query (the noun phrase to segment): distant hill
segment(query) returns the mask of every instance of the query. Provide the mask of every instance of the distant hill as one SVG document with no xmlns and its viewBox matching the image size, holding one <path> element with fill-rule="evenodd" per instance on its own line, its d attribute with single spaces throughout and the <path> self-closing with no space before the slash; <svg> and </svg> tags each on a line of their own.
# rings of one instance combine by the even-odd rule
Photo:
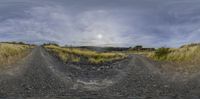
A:
<svg viewBox="0 0 200 99">
<path fill-rule="evenodd" d="M 99 52 L 103 52 L 116 51 L 126 51 L 130 49 L 129 47 L 104 47 L 90 46 L 78 46 L 75 48 L 82 48 L 91 50 Z"/>
<path fill-rule="evenodd" d="M 96 51 L 98 52 L 102 52 L 117 51 L 131 51 L 129 50 L 136 51 L 153 51 L 156 49 L 154 48 L 142 48 L 144 47 L 137 45 L 139 46 L 131 47 L 104 47 L 90 46 L 79 46 L 75 48 L 83 48 Z"/>
</svg>

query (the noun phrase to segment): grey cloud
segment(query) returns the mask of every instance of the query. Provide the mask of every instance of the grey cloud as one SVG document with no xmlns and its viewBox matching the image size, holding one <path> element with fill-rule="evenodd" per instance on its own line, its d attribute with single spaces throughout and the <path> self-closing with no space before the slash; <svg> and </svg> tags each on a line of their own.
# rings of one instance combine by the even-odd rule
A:
<svg viewBox="0 0 200 99">
<path fill-rule="evenodd" d="M 29 16 L 28 18 L 16 19 L 8 19 L 2 22 L 0 25 L 2 27 L 0 30 L 1 33 L 14 33 L 9 35 L 14 35 L 18 34 L 19 35 L 15 37 L 26 41 L 31 37 L 34 39 L 42 39 L 48 41 L 53 41 L 58 42 L 61 44 L 69 44 L 73 42 L 78 42 L 83 39 L 87 40 L 90 44 L 95 45 L 104 45 L 108 43 L 113 44 L 116 42 L 119 42 L 123 40 L 123 37 L 120 36 L 120 32 L 123 30 L 121 24 L 117 23 L 117 20 L 111 15 L 106 11 L 102 10 L 87 11 L 83 12 L 80 13 L 75 16 L 71 16 L 63 7 L 57 6 L 52 7 L 48 6 L 43 6 L 45 7 L 34 7 L 29 10 L 25 11 L 24 15 L 25 14 Z M 96 38 L 98 34 L 102 34 L 104 36 L 103 40 L 101 39 Z M 105 18 L 106 16 L 107 20 L 103 18 Z M 91 40 L 94 39 L 96 40 Z"/>
<path fill-rule="evenodd" d="M 53 41 L 57 42 L 61 44 L 92 45 L 103 45 L 124 46 L 133 46 L 139 44 L 149 47 L 157 47 L 164 46 L 177 47 L 183 44 L 193 42 L 199 42 L 199 38 L 200 34 L 199 30 L 200 20 L 200 11 L 199 0 L 130 0 L 69 0 L 9 0 L 4 1 L 0 1 L 0 40 L 2 41 L 6 39 L 20 40 L 25 41 Z M 101 34 L 104 36 L 103 39 L 98 39 L 96 35 Z"/>
</svg>

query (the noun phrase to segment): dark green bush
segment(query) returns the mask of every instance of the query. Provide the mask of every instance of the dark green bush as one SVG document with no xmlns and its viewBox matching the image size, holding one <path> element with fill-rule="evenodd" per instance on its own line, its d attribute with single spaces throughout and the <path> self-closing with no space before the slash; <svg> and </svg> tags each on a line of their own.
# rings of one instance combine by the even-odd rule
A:
<svg viewBox="0 0 200 99">
<path fill-rule="evenodd" d="M 170 54 L 170 49 L 168 48 L 161 47 L 163 48 L 158 48 L 155 52 L 155 56 L 158 58 L 166 56 L 169 52 Z"/>
</svg>

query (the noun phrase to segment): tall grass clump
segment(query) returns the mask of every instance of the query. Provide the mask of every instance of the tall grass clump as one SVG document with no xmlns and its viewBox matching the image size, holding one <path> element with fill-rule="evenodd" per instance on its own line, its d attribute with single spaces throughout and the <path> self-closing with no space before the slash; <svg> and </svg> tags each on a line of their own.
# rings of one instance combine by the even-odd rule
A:
<svg viewBox="0 0 200 99">
<path fill-rule="evenodd" d="M 102 53 L 86 49 L 75 48 L 71 48 L 61 47 L 53 45 L 45 45 L 44 47 L 50 52 L 59 57 L 62 61 L 67 62 L 84 63 L 98 64 L 102 63 L 109 62 L 125 58 L 127 56 L 124 54 L 120 53 L 102 52 Z"/>
<path fill-rule="evenodd" d="M 0 66 L 2 66 L 10 64 L 15 62 L 19 59 L 20 59 L 25 56 L 30 48 L 31 48 L 33 47 L 25 44 L 18 44 L 4 43 L 0 43 Z"/>
</svg>

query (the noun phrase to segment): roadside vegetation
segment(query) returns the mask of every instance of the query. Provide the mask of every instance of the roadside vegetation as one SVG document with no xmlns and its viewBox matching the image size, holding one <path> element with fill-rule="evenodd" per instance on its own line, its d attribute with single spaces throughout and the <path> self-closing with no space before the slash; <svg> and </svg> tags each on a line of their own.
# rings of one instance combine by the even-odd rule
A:
<svg viewBox="0 0 200 99">
<path fill-rule="evenodd" d="M 153 60 L 165 61 L 180 62 L 188 62 L 192 63 L 199 62 L 200 60 L 200 44 L 189 44 L 191 45 L 186 45 L 179 48 L 160 48 L 155 51 L 155 53 L 151 54 L 150 53 L 148 57 L 155 59 Z"/>
<path fill-rule="evenodd" d="M 163 47 L 159 48 L 154 51 L 150 51 L 146 50 L 148 51 L 140 50 L 132 50 L 126 51 L 126 53 L 131 54 L 137 54 L 145 56 L 157 61 L 174 62 L 190 62 L 194 63 L 195 62 L 199 62 L 200 58 L 200 44 L 190 44 L 188 45 L 184 45 L 179 48 L 167 48 Z"/>
<path fill-rule="evenodd" d="M 188 44 L 190 45 L 186 45 L 179 47 L 181 48 L 164 48 L 164 47 L 156 49 L 156 50 L 152 52 L 152 51 L 141 52 L 139 51 L 135 51 L 134 54 L 141 54 L 160 63 L 161 68 L 165 68 L 165 70 L 174 71 L 174 70 L 177 71 L 185 73 L 192 73 L 200 71 L 200 44 Z"/>
<path fill-rule="evenodd" d="M 30 49 L 34 47 L 33 46 L 25 44 L 21 42 L 22 43 L 10 42 L 6 42 L 4 43 L 0 43 L 0 67 L 4 67 L 3 66 L 11 64 L 16 62 L 20 59 L 26 56 Z"/>
<path fill-rule="evenodd" d="M 95 64 L 100 64 L 108 62 L 112 62 L 114 61 L 123 59 L 127 57 L 126 55 L 121 53 L 107 52 L 98 52 L 86 49 L 77 48 L 61 47 L 57 45 L 52 45 L 52 44 L 50 45 L 44 45 L 44 46 L 48 52 L 52 53 L 64 62 L 66 63 L 69 62 L 78 63 Z"/>
</svg>

